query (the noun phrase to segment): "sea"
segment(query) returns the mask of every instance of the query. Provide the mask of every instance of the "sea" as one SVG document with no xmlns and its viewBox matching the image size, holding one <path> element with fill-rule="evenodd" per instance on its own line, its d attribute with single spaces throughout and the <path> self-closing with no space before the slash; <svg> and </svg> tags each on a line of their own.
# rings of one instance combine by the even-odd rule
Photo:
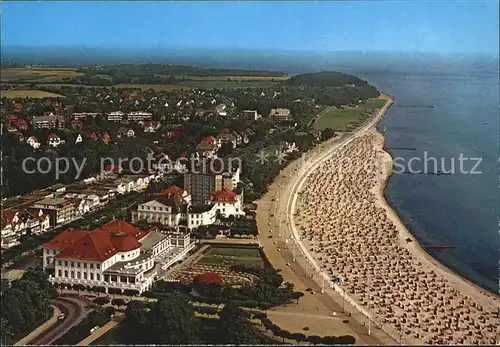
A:
<svg viewBox="0 0 500 347">
<path fill-rule="evenodd" d="M 403 220 L 411 232 L 424 246 L 450 245 L 455 248 L 434 248 L 428 250 L 431 255 L 454 271 L 492 292 L 499 293 L 500 243 L 498 198 L 499 190 L 499 69 L 498 56 L 454 54 L 376 52 L 274 52 L 244 49 L 231 51 L 206 50 L 202 51 L 180 50 L 140 52 L 140 56 L 133 51 L 109 53 L 82 51 L 65 54 L 48 50 L 36 52 L 42 63 L 58 58 L 60 63 L 85 63 L 158 62 L 214 67 L 279 70 L 293 74 L 326 70 L 333 70 L 356 75 L 395 97 L 395 103 L 379 124 L 379 130 L 385 133 L 385 146 L 387 151 L 405 165 L 404 173 L 392 174 L 386 190 L 386 198 Z M 426 158 L 430 161 L 426 171 L 422 163 Z M 410 162 L 413 158 L 411 172 L 424 171 L 424 173 L 410 173 Z M 34 56 L 21 51 L 23 57 Z M 436 157 L 437 167 L 431 161 Z M 86 59 L 79 62 L 74 59 Z M 451 170 L 452 162 L 456 166 Z"/>
</svg>

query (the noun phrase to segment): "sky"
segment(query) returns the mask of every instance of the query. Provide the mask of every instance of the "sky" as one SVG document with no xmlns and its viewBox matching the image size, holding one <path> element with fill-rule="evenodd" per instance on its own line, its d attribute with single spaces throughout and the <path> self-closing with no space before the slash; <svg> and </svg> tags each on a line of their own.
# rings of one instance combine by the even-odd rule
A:
<svg viewBox="0 0 500 347">
<path fill-rule="evenodd" d="M 1 2 L 1 47 L 15 46 L 32 47 L 91 47 L 95 48 L 128 49 L 181 47 L 190 48 L 294 50 L 315 51 L 380 51 L 454 53 L 475 53 L 498 54 L 499 38 L 499 0 L 453 1 L 411 1 L 288 2 L 283 1 L 267 2 L 247 1 L 215 2 L 148 2 L 144 1 L 80 2 L 51 2 L 45 1 Z"/>
</svg>

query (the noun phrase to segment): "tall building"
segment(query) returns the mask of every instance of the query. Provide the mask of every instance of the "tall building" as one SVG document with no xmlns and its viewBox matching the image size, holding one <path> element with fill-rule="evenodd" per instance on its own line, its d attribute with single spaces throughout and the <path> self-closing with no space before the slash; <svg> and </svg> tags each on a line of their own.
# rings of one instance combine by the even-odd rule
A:
<svg viewBox="0 0 500 347">
<path fill-rule="evenodd" d="M 240 181 L 241 169 L 239 163 L 235 162 L 231 162 L 231 159 L 221 160 L 203 161 L 193 170 L 184 174 L 184 189 L 191 194 L 192 204 L 203 204 L 210 200 L 213 192 L 217 190 L 226 189 L 232 190 L 236 188 L 239 181 Z"/>
</svg>

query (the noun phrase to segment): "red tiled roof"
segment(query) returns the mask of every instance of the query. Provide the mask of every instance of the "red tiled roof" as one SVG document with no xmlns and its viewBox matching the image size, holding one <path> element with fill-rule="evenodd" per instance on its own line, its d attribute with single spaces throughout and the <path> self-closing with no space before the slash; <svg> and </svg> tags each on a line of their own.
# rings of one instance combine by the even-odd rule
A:
<svg viewBox="0 0 500 347">
<path fill-rule="evenodd" d="M 11 210 L 4 210 L 6 211 L 2 211 L 2 217 L 6 218 L 9 222 L 10 223 L 14 223 L 12 222 L 16 214 L 17 213 Z"/>
<path fill-rule="evenodd" d="M 77 242 L 88 234 L 89 232 L 88 230 L 80 228 L 75 229 L 69 229 L 64 231 L 49 241 L 44 243 L 42 247 L 51 248 L 56 248 L 65 249 L 74 246 L 76 242 Z"/>
<path fill-rule="evenodd" d="M 227 189 L 223 189 L 218 191 L 214 191 L 212 195 L 212 201 L 216 201 L 235 202 L 237 199 L 237 195 L 232 191 Z"/>
<path fill-rule="evenodd" d="M 119 173 L 121 171 L 121 167 L 118 165 L 113 165 L 109 164 L 105 166 L 104 171 L 109 172 L 115 173 Z"/>
<path fill-rule="evenodd" d="M 146 231 L 141 230 L 122 220 L 116 220 L 104 225 L 93 231 L 88 231 L 84 229 L 80 229 L 68 230 L 60 234 L 50 241 L 44 244 L 43 247 L 56 248 L 64 248 L 56 257 L 62 259 L 75 259 L 99 261 L 104 261 L 108 259 L 119 252 L 131 251 L 140 247 L 141 243 L 138 241 L 148 234 L 150 230 Z"/>
<path fill-rule="evenodd" d="M 211 143 L 215 142 L 216 140 L 216 138 L 212 136 L 208 136 L 204 138 L 203 137 L 202 142 Z"/>
<path fill-rule="evenodd" d="M 169 195 L 178 195 L 182 196 L 184 192 L 185 191 L 177 186 L 173 185 L 171 186 L 170 186 L 166 189 L 163 190 L 158 193 L 158 195 L 168 196 Z"/>
</svg>

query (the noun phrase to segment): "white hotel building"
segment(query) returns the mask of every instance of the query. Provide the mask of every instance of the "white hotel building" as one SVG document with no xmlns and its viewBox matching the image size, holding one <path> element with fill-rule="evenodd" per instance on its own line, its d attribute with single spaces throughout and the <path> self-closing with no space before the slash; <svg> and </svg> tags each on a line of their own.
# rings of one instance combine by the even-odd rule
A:
<svg viewBox="0 0 500 347">
<path fill-rule="evenodd" d="M 135 291 L 139 294 L 149 289 L 156 278 L 158 265 L 165 269 L 184 258 L 195 246 L 187 233 L 164 233 L 155 228 L 148 230 L 141 230 L 122 220 L 116 220 L 91 231 L 80 229 L 68 229 L 43 245 L 43 268 L 50 274 L 49 279 L 52 283 L 65 286 L 82 285 L 90 288 L 103 287 L 106 292 L 111 288 Z"/>
</svg>

